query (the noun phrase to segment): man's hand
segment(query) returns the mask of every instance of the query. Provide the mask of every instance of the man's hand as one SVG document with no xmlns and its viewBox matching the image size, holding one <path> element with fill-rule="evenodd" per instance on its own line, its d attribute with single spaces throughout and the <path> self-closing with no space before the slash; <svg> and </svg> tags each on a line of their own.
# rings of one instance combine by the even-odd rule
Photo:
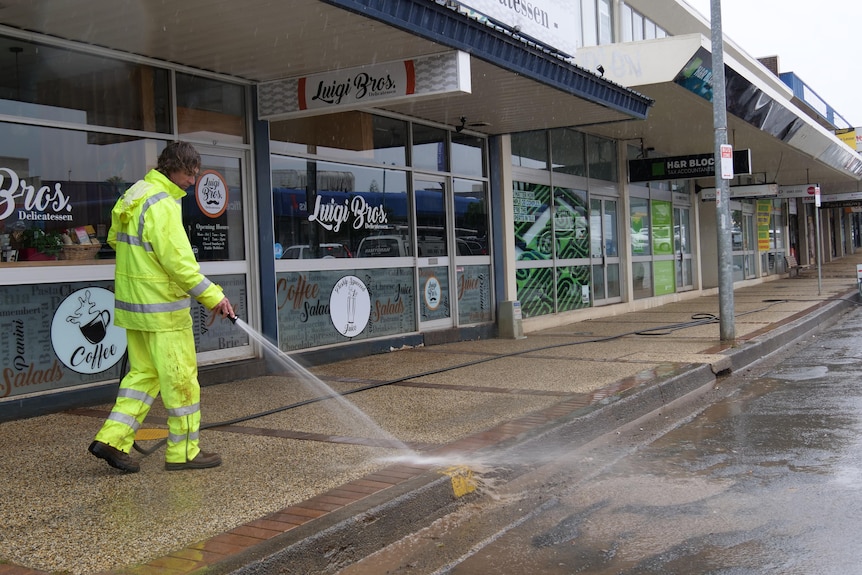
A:
<svg viewBox="0 0 862 575">
<path fill-rule="evenodd" d="M 233 308 L 228 298 L 225 297 L 211 310 L 213 315 L 212 314 L 211 321 L 217 315 L 222 317 L 231 318 L 235 318 L 235 313 Z"/>
</svg>

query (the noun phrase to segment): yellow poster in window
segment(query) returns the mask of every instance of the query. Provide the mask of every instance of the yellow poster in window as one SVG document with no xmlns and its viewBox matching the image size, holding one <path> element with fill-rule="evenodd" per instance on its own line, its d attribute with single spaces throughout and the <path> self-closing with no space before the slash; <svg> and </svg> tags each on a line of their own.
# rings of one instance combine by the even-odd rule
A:
<svg viewBox="0 0 862 575">
<path fill-rule="evenodd" d="M 772 200 L 759 200 L 757 203 L 757 221 L 758 251 L 763 252 L 770 250 L 770 225 L 772 204 Z"/>
</svg>

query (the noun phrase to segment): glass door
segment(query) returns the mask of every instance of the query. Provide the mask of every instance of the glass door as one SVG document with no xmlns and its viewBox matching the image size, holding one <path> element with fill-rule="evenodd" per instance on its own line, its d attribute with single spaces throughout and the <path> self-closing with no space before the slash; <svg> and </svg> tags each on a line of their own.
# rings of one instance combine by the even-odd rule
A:
<svg viewBox="0 0 862 575">
<path fill-rule="evenodd" d="M 182 200 L 183 218 L 192 248 L 204 274 L 223 288 L 237 315 L 252 325 L 256 325 L 254 296 L 250 286 L 250 246 L 254 226 L 247 222 L 253 211 L 247 208 L 251 194 L 248 188 L 247 164 L 244 152 L 213 149 L 203 146 L 196 146 L 201 155 L 201 167 L 195 185 Z M 197 349 L 200 363 L 211 363 L 250 357 L 255 351 L 247 336 L 227 321 L 212 321 L 208 310 L 195 302 L 192 313 Z"/>
<path fill-rule="evenodd" d="M 743 204 L 739 202 L 731 202 L 732 230 L 733 270 L 734 281 L 739 281 L 756 277 L 756 234 L 753 208 L 751 204 Z"/>
<path fill-rule="evenodd" d="M 449 198 L 450 192 L 447 178 L 416 174 L 414 178 L 414 215 L 416 239 L 417 277 L 420 331 L 432 329 L 441 329 L 453 326 L 453 300 L 450 289 L 453 284 L 451 280 L 451 257 L 453 253 L 454 236 L 450 220 L 449 207 L 452 203 Z"/>
<path fill-rule="evenodd" d="M 684 289 L 690 289 L 694 286 L 692 277 L 693 273 L 691 243 L 691 223 L 690 208 L 676 207 L 674 209 L 674 231 L 673 229 L 676 276 L 676 283 L 677 291 Z"/>
<path fill-rule="evenodd" d="M 590 203 L 590 256 L 592 275 L 592 290 L 593 306 L 620 300 L 621 295 L 620 276 L 619 239 L 618 226 L 617 199 L 591 198 Z"/>
</svg>

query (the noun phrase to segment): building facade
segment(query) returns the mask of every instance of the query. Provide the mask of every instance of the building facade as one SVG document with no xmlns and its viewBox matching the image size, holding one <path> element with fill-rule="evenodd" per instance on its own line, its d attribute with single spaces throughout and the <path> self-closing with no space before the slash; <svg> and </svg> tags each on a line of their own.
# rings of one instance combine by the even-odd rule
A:
<svg viewBox="0 0 862 575">
<path fill-rule="evenodd" d="M 316 363 L 407 346 L 526 332 L 715 288 L 715 203 L 709 201 L 710 178 L 701 172 L 636 176 L 644 161 L 711 155 L 711 113 L 706 88 L 692 79 L 708 73 L 707 24 L 683 4 L 596 0 L 535 2 L 532 12 L 507 12 L 496 2 L 309 0 L 294 3 L 290 20 L 263 0 L 223 14 L 200 0 L 179 11 L 144 7 L 132 19 L 108 2 L 82 2 L 63 13 L 39 14 L 39 4 L 12 3 L 0 10 L 0 343 L 0 420 L 110 399 L 124 370 L 125 334 L 113 324 L 113 252 L 105 242 L 113 203 L 151 167 L 167 142 L 178 139 L 193 142 L 204 158 L 200 178 L 183 202 L 184 222 L 203 272 L 222 286 L 242 319 L 284 350 Z M 856 154 L 792 102 L 793 94 L 736 48 L 730 64 L 751 91 L 770 96 L 784 123 L 765 126 L 738 109 L 739 148 L 749 149 L 755 168 L 740 174 L 733 184 L 773 184 L 767 159 L 787 154 L 819 176 L 824 197 L 839 196 L 862 175 Z M 784 254 L 812 254 L 811 223 L 818 215 L 828 232 L 829 257 L 839 257 L 854 245 L 852 220 L 839 209 L 821 214 L 785 181 L 783 190 L 733 197 L 734 280 L 756 281 L 784 271 Z M 192 307 L 199 359 L 206 381 L 224 381 L 265 371 L 263 353 L 248 335 L 228 322 L 211 322 L 205 308 Z M 797 145 L 797 133 L 825 150 Z M 676 123 L 669 111 L 682 109 L 688 121 Z M 666 52 L 664 69 L 650 68 Z M 216 32 L 225 42 L 206 40 Z"/>
</svg>

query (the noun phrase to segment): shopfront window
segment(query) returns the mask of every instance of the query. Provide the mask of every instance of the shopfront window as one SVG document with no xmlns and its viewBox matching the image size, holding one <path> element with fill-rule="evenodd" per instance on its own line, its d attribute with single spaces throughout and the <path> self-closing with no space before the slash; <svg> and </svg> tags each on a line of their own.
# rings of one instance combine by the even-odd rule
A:
<svg viewBox="0 0 862 575">
<path fill-rule="evenodd" d="M 635 299 L 641 299 L 653 296 L 653 270 L 652 253 L 650 201 L 646 198 L 640 197 L 632 197 L 630 201 L 630 234 L 632 258 L 632 266 L 633 294 Z"/>
<path fill-rule="evenodd" d="M 0 349 L 0 364 L 6 367 L 5 388 L 0 384 L 0 397 L 45 392 L 114 380 L 122 376 L 125 336 L 114 322 L 113 277 L 114 250 L 107 244 L 112 209 L 122 194 L 154 168 L 167 143 L 180 138 L 193 143 L 203 159 L 198 179 L 182 202 L 183 224 L 197 258 L 203 263 L 246 258 L 243 190 L 246 150 L 220 146 L 225 142 L 246 143 L 245 86 L 198 79 L 163 68 L 93 54 L 3 37 L 0 42 L 0 115 L 9 120 L 0 123 L 0 333 L 8 335 Z M 203 305 L 193 301 L 191 311 L 196 349 L 206 363 L 252 357 L 248 336 L 226 323 L 209 324 L 210 314 Z M 222 287 L 240 317 L 248 317 L 248 272 L 243 265 L 203 264 L 207 276 Z M 184 111 L 177 115 L 174 102 Z"/>
<path fill-rule="evenodd" d="M 6 262 L 69 260 L 112 260 L 115 254 L 106 242 L 111 222 L 111 210 L 119 197 L 154 166 L 165 142 L 141 138 L 124 137 L 122 141 L 108 143 L 89 132 L 4 123 L 0 123 L 0 242 Z M 188 190 L 183 202 L 183 218 L 194 250 L 200 261 L 240 260 L 245 258 L 241 172 L 238 159 L 220 158 L 203 154 L 201 174 L 195 187 Z"/>
<path fill-rule="evenodd" d="M 177 99 L 177 120 L 179 133 L 184 136 L 204 141 L 243 143 L 247 142 L 247 132 L 245 112 L 245 87 L 181 73 L 176 73 Z"/>
<path fill-rule="evenodd" d="M 551 144 L 554 160 L 553 171 L 584 177 L 588 177 L 587 171 L 585 147 L 585 134 L 571 129 L 566 128 L 551 131 Z"/>
<path fill-rule="evenodd" d="M 364 112 L 345 113 L 270 123 L 270 156 L 276 259 L 289 260 L 276 263 L 279 345 L 284 351 L 422 331 L 433 321 L 434 327 L 482 323 L 493 321 L 493 283 L 488 248 L 489 232 L 486 140 L 478 137 Z"/>
<path fill-rule="evenodd" d="M 739 251 L 743 250 L 745 246 L 744 243 L 743 224 L 742 209 L 737 209 L 731 211 L 732 229 L 731 238 L 733 251 Z"/>
<path fill-rule="evenodd" d="M 516 166 L 540 170 L 548 170 L 549 156 L 547 137 L 547 133 L 543 131 L 532 132 L 519 133 L 511 135 L 512 161 L 513 165 Z"/>
<path fill-rule="evenodd" d="M 587 135 L 587 159 L 589 166 L 589 178 L 594 179 L 610 182 L 617 182 L 618 178 L 616 144 L 615 141 L 595 136 Z"/>
<path fill-rule="evenodd" d="M 75 254 L 75 260 L 86 255 L 88 259 L 113 259 L 113 251 L 105 244 L 115 201 L 130 185 L 145 175 L 150 166 L 155 165 L 157 155 L 164 146 L 162 142 L 125 137 L 122 141 L 108 143 L 89 132 L 0 123 L 0 242 L 6 247 L 7 261 L 41 261 L 69 257 L 71 248 L 64 254 L 62 246 L 71 242 L 80 243 L 81 238 L 102 245 L 84 250 L 87 254 Z M 60 240 L 59 249 L 50 249 L 51 238 Z"/>
<path fill-rule="evenodd" d="M 359 111 L 351 111 L 275 122 L 270 123 L 270 147 L 272 152 L 282 154 L 302 153 L 339 160 L 372 163 L 389 166 L 407 166 L 408 123 L 404 121 Z"/>
<path fill-rule="evenodd" d="M 233 157 L 221 157 L 202 153 L 202 166 L 195 186 L 187 191 L 187 195 L 183 200 L 183 220 L 186 226 L 192 248 L 198 261 L 212 261 L 245 260 L 244 228 L 244 217 L 240 159 Z"/>
<path fill-rule="evenodd" d="M 313 259 L 355 257 L 400 257 L 413 255 L 409 231 L 409 208 L 406 172 L 381 168 L 371 168 L 277 156 L 272 156 L 273 209 L 275 221 L 276 257 L 282 259 Z"/>
<path fill-rule="evenodd" d="M 576 259 L 589 257 L 589 209 L 586 191 L 554 187 L 554 221 L 555 255 L 556 259 Z"/>
<path fill-rule="evenodd" d="M 781 251 L 785 249 L 786 243 L 784 235 L 785 225 L 785 217 L 782 211 L 782 200 L 773 200 L 772 221 L 772 232 L 771 244 L 776 250 Z"/>
<path fill-rule="evenodd" d="M 488 255 L 489 242 L 487 200 L 484 182 L 459 179 L 454 179 L 453 185 L 455 208 L 455 232 L 458 255 Z"/>
<path fill-rule="evenodd" d="M 447 247 L 448 241 L 445 185 L 441 181 L 434 179 L 422 180 L 417 176 L 415 183 L 415 193 L 417 245 L 416 253 L 420 258 L 443 257 L 449 255 Z M 435 270 L 430 273 L 438 274 L 440 270 Z"/>
<path fill-rule="evenodd" d="M 141 64 L 131 63 L 5 37 L 0 44 L 0 70 L 0 114 L 34 118 L 42 120 L 170 134 L 172 130 L 169 77 L 168 71 Z M 112 143 L 126 141 L 127 136 L 94 133 L 88 135 L 88 143 Z"/>
<path fill-rule="evenodd" d="M 511 135 L 512 160 L 514 176 L 513 201 L 518 297 L 524 317 L 563 312 L 605 303 L 609 297 L 619 298 L 619 265 L 617 247 L 616 198 L 618 194 L 617 143 L 613 140 L 589 135 L 571 128 L 559 128 L 554 130 L 521 133 Z M 647 203 L 646 224 L 648 228 L 649 211 Z M 649 254 L 650 245 L 646 244 L 642 247 Z"/>
<path fill-rule="evenodd" d="M 782 200 L 757 200 L 758 248 L 761 253 L 761 273 L 770 274 L 785 272 L 784 258 L 786 241 L 784 235 L 785 218 L 782 212 Z"/>
<path fill-rule="evenodd" d="M 514 182 L 513 189 L 515 249 L 518 260 L 544 260 L 552 258 L 554 245 L 551 212 L 551 188 L 545 185 L 522 182 Z"/>
<path fill-rule="evenodd" d="M 480 137 L 468 135 L 460 133 L 451 133 L 451 171 L 456 174 L 475 177 L 481 177 L 485 176 L 485 146 L 486 140 Z"/>
<path fill-rule="evenodd" d="M 650 239 L 650 223 L 649 200 L 645 198 L 631 198 L 630 205 L 631 245 L 632 255 L 637 256 L 650 255 L 652 246 Z"/>
<path fill-rule="evenodd" d="M 412 162 L 413 167 L 425 170 L 436 171 L 448 171 L 448 161 L 446 139 L 447 131 L 442 129 L 418 124 L 413 124 L 413 133 Z"/>
</svg>

